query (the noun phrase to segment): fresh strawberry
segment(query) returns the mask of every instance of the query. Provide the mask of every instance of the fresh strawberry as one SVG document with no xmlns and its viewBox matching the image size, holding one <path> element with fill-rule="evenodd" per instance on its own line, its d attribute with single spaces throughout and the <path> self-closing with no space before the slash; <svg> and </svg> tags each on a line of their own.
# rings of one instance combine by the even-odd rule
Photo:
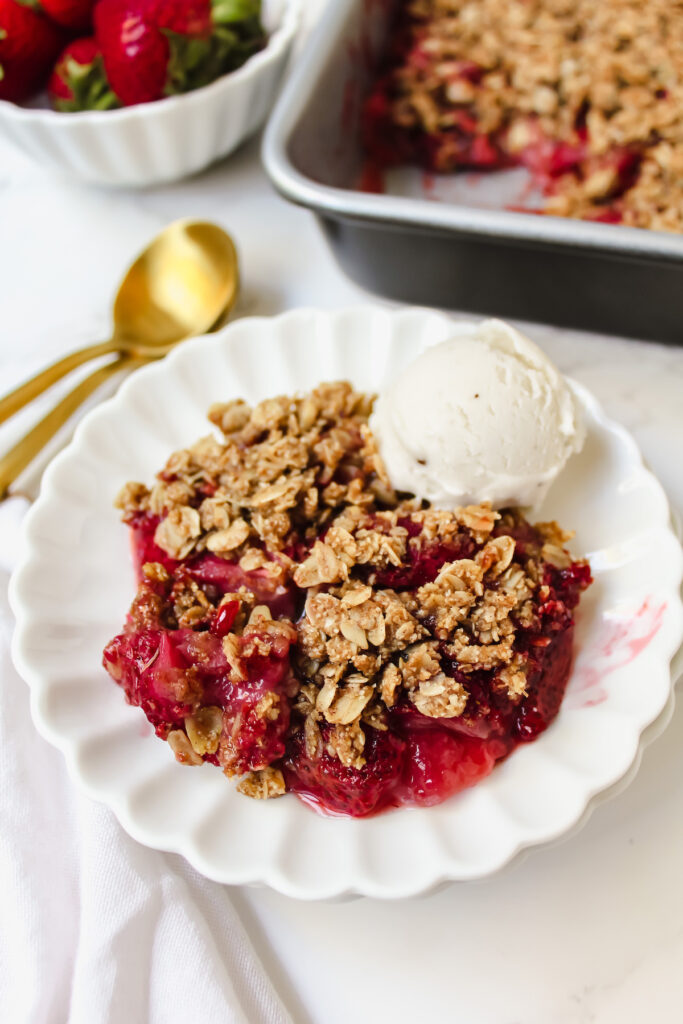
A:
<svg viewBox="0 0 683 1024">
<path fill-rule="evenodd" d="M 211 3 L 206 0 L 159 0 L 154 6 L 156 11 L 155 20 L 157 28 L 188 37 L 208 38 L 211 34 L 213 25 Z"/>
<path fill-rule="evenodd" d="M 90 28 L 92 19 L 92 12 L 95 0 L 21 0 L 42 11 L 55 23 L 68 30 L 70 34 L 85 32 Z"/>
<path fill-rule="evenodd" d="M 164 95 L 167 81 L 170 56 L 170 44 L 155 22 L 153 4 L 144 0 L 100 0 L 94 13 L 94 22 L 96 38 L 101 48 L 106 74 L 114 92 L 122 104 L 128 106 L 156 100 Z"/>
<path fill-rule="evenodd" d="M 48 77 L 52 65 L 63 44 L 61 31 L 39 13 L 12 0 L 0 0 L 0 98 L 17 102 L 23 101 L 39 90 Z"/>
<path fill-rule="evenodd" d="M 100 50 L 94 38 L 86 38 L 73 41 L 64 49 L 57 62 L 48 84 L 48 93 L 53 107 L 57 110 L 65 112 L 84 110 L 106 110 L 119 105 L 118 100 L 110 88 L 104 72 Z"/>
<path fill-rule="evenodd" d="M 158 100 L 165 96 L 188 91 L 210 83 L 221 75 L 239 66 L 263 45 L 264 35 L 259 18 L 260 0 L 218 0 L 212 5 L 211 0 L 99 0 L 94 11 L 95 34 L 101 49 L 106 74 L 112 89 L 123 105 L 131 105 Z"/>
</svg>

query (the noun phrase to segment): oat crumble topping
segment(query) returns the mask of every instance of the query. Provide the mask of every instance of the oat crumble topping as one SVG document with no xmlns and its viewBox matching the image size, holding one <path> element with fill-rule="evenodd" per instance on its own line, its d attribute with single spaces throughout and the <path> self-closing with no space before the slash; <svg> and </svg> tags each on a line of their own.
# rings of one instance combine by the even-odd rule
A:
<svg viewBox="0 0 683 1024">
<path fill-rule="evenodd" d="M 198 765 L 208 758 L 228 775 L 242 776 L 239 791 L 260 800 L 284 794 L 286 786 L 280 760 L 288 737 L 300 735 L 308 758 L 334 757 L 347 769 L 363 768 L 368 735 L 386 733 L 389 716 L 402 708 L 442 722 L 471 718 L 479 708 L 482 673 L 510 706 L 522 702 L 537 668 L 530 646 L 518 642 L 538 624 L 547 593 L 546 574 L 573 564 L 564 546 L 570 537 L 553 522 L 530 527 L 517 511 L 496 512 L 485 504 L 445 511 L 432 509 L 392 490 L 368 424 L 373 398 L 357 392 L 346 381 L 321 385 L 306 396 L 272 398 L 251 408 L 240 400 L 212 407 L 209 416 L 223 437 L 209 436 L 172 455 L 152 487 L 130 482 L 116 500 L 132 528 L 146 525 L 155 558 L 141 564 L 141 580 L 126 628 L 136 631 L 177 630 L 184 656 L 183 667 L 165 669 L 163 700 L 172 701 L 176 724 L 170 729 L 159 711 L 159 692 L 143 706 L 182 764 Z M 281 667 L 276 686 L 257 689 L 242 707 L 206 688 L 212 664 L 222 663 L 234 693 L 245 693 L 256 667 L 277 656 Z M 267 740 L 273 727 L 280 729 L 276 758 Z M 223 572 L 232 583 L 219 590 L 213 583 Z M 138 670 L 153 670 L 159 649 Z M 110 659 L 109 671 L 120 681 L 122 669 Z"/>
</svg>

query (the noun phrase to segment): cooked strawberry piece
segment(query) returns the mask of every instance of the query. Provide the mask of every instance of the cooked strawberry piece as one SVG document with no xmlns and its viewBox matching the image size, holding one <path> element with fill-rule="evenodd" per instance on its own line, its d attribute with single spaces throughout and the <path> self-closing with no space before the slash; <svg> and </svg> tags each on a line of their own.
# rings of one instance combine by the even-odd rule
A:
<svg viewBox="0 0 683 1024">
<path fill-rule="evenodd" d="M 168 631 L 147 630 L 122 634 L 114 638 L 105 648 L 103 660 L 104 667 L 123 688 L 128 702 L 141 708 L 159 735 L 165 737 L 171 728 L 179 726 L 190 712 L 198 694 L 196 683 L 187 661 L 177 647 Z"/>
<path fill-rule="evenodd" d="M 169 631 L 172 644 L 186 662 L 194 666 L 195 673 L 202 683 L 202 687 L 208 703 L 218 703 L 219 689 L 228 685 L 229 667 L 220 638 L 210 632 L 190 629 L 178 629 Z"/>
<path fill-rule="evenodd" d="M 519 741 L 530 742 L 548 727 L 557 716 L 566 690 L 573 658 L 573 626 L 558 635 L 544 652 L 543 659 L 543 670 L 518 709 L 515 718 L 515 731 Z"/>
<path fill-rule="evenodd" d="M 274 618 L 294 618 L 296 588 L 292 585 L 286 587 L 274 584 L 272 577 L 263 569 L 246 571 L 236 564 L 210 554 L 204 554 L 187 564 L 188 572 L 197 582 L 214 586 L 222 593 L 230 593 L 238 590 L 242 585 L 253 592 L 258 602 L 268 606 Z"/>
<path fill-rule="evenodd" d="M 409 729 L 406 734 L 407 747 L 403 778 L 399 792 L 402 803 L 429 806 L 439 803 L 464 789 L 474 785 L 489 774 L 497 761 L 506 755 L 514 743 L 496 737 L 487 739 L 468 737 L 435 726 L 430 729 Z"/>
<path fill-rule="evenodd" d="M 264 695 L 247 688 L 237 688 L 233 697 L 226 702 L 225 707 L 228 723 L 224 728 L 218 755 L 220 765 L 231 774 L 242 774 L 250 770 L 257 770 L 268 766 L 285 754 L 285 738 L 290 719 L 290 709 L 287 700 L 280 697 L 267 707 L 267 714 L 263 714 Z"/>
<path fill-rule="evenodd" d="M 530 120 L 528 124 L 528 132 L 535 137 L 533 141 L 519 152 L 518 161 L 528 167 L 544 186 L 549 184 L 553 179 L 570 172 L 575 171 L 586 157 L 587 149 L 586 145 L 582 143 L 575 145 L 563 142 L 559 143 L 543 136 L 536 122 Z"/>
<path fill-rule="evenodd" d="M 229 634 L 234 623 L 240 607 L 240 602 L 236 600 L 221 604 L 215 613 L 209 628 L 216 636 L 223 637 Z"/>
<path fill-rule="evenodd" d="M 284 754 L 284 736 L 289 723 L 290 711 L 285 692 L 289 677 L 289 640 L 285 637 L 251 632 L 239 639 L 238 653 L 243 657 L 244 679 L 237 680 L 226 658 L 220 639 L 211 633 L 184 629 L 131 631 L 115 638 L 105 649 L 103 662 L 106 669 L 123 688 L 130 703 L 141 707 L 159 735 L 165 737 L 171 729 L 181 727 L 186 717 L 198 706 L 221 706 L 224 710 L 224 725 L 219 758 L 221 765 L 234 773 L 264 767 Z"/>
<path fill-rule="evenodd" d="M 501 153 L 491 136 L 485 135 L 477 135 L 472 142 L 469 152 L 470 156 L 467 163 L 474 167 L 482 169 L 500 167 L 502 160 Z"/>
<path fill-rule="evenodd" d="M 244 679 L 236 680 L 233 673 L 230 686 L 223 692 L 212 691 L 210 683 L 205 684 L 204 693 L 208 700 L 224 706 L 223 732 L 218 754 L 219 764 L 230 773 L 241 773 L 266 767 L 283 755 L 285 750 L 285 736 L 290 722 L 290 707 L 287 696 L 290 684 L 289 650 L 292 641 L 288 636 L 250 630 L 238 640 L 238 650 L 244 669 Z"/>
<path fill-rule="evenodd" d="M 604 223 L 617 224 L 621 223 L 623 219 L 623 214 L 615 207 L 609 207 L 587 219 L 597 222 Z"/>
<path fill-rule="evenodd" d="M 362 817 L 375 813 L 395 803 L 395 789 L 401 778 L 405 759 L 405 743 L 400 737 L 390 732 L 367 728 L 364 752 L 366 763 L 362 768 L 344 766 L 339 759 L 324 751 L 318 759 L 308 758 L 301 732 L 295 735 L 284 762 L 284 774 L 288 789 L 324 813 Z"/>
<path fill-rule="evenodd" d="M 571 607 L 575 607 L 579 600 L 581 592 L 591 584 L 592 578 L 590 567 L 587 563 L 572 562 L 568 567 L 557 570 L 557 586 L 565 593 L 565 600 Z"/>
<path fill-rule="evenodd" d="M 209 553 L 205 553 L 181 563 L 187 574 L 198 583 L 214 587 L 219 594 L 233 593 L 244 587 L 254 593 L 258 603 L 267 605 L 274 618 L 295 618 L 296 589 L 293 585 L 283 586 L 276 584 L 265 569 L 245 571 L 237 564 Z M 168 556 L 153 540 L 159 521 L 158 517 L 145 514 L 138 514 L 129 520 L 133 558 L 139 578 L 144 564 L 149 562 L 162 564 L 171 574 L 181 564 Z"/>
<path fill-rule="evenodd" d="M 161 564 L 170 571 L 177 563 L 166 554 L 154 541 L 154 537 L 159 521 L 159 517 L 145 514 L 138 513 L 129 519 L 131 547 L 133 562 L 139 579 L 143 564 L 151 562 Z"/>
</svg>

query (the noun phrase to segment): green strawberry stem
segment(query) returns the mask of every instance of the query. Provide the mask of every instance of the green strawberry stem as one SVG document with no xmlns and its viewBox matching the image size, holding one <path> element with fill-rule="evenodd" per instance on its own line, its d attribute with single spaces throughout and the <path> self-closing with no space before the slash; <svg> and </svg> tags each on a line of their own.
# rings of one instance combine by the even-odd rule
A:
<svg viewBox="0 0 683 1024">
<path fill-rule="evenodd" d="M 60 111 L 69 112 L 88 110 L 110 110 L 120 105 L 118 99 L 109 86 L 104 69 L 101 57 L 98 56 L 91 64 L 82 64 L 72 58 L 67 58 L 64 71 L 66 79 L 73 95 L 70 100 L 62 99 L 56 101 L 55 105 Z"/>
<path fill-rule="evenodd" d="M 212 0 L 212 16 L 214 24 L 221 25 L 242 22 L 257 22 L 260 28 L 261 0 Z"/>
<path fill-rule="evenodd" d="M 212 11 L 214 30 L 210 38 L 192 38 L 165 29 L 170 47 L 170 57 L 165 91 L 167 95 L 187 92 L 209 84 L 221 76 L 242 66 L 250 56 L 262 49 L 266 40 L 265 33 L 260 21 L 260 0 L 214 0 Z"/>
</svg>

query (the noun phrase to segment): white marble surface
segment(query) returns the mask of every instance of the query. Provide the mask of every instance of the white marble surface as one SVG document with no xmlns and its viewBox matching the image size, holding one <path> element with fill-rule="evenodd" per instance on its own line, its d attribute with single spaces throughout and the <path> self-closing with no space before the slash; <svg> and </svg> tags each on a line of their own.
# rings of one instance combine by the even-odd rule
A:
<svg viewBox="0 0 683 1024">
<path fill-rule="evenodd" d="M 299 904 L 267 890 L 236 890 L 234 901 L 297 1024 L 342 1024 L 390 1020 L 395 1024 L 424 1020 L 492 1024 L 638 1024 L 646 1019 L 671 1024 L 683 1018 L 683 893 L 683 708 L 679 708 L 663 736 L 646 751 L 640 772 L 626 792 L 600 808 L 581 834 L 554 848 L 537 851 L 490 881 L 450 888 L 425 899 L 392 904 L 363 900 L 341 904 Z M 340 275 L 310 214 L 286 204 L 273 193 L 259 168 L 257 144 L 252 143 L 229 161 L 188 182 L 144 192 L 105 192 L 61 186 L 0 147 L 0 391 L 51 356 L 106 334 L 108 304 L 117 275 L 135 248 L 164 222 L 185 215 L 209 217 L 225 225 L 237 239 L 244 275 L 244 291 L 236 314 L 273 313 L 303 304 L 336 307 L 370 297 Z M 593 390 L 612 415 L 631 428 L 678 510 L 683 514 L 683 349 L 536 327 L 527 330 L 561 367 Z M 0 433 L 2 445 L 31 420 L 32 413 Z M 83 233 L 91 224 L 93 237 L 84 246 Z"/>
</svg>

